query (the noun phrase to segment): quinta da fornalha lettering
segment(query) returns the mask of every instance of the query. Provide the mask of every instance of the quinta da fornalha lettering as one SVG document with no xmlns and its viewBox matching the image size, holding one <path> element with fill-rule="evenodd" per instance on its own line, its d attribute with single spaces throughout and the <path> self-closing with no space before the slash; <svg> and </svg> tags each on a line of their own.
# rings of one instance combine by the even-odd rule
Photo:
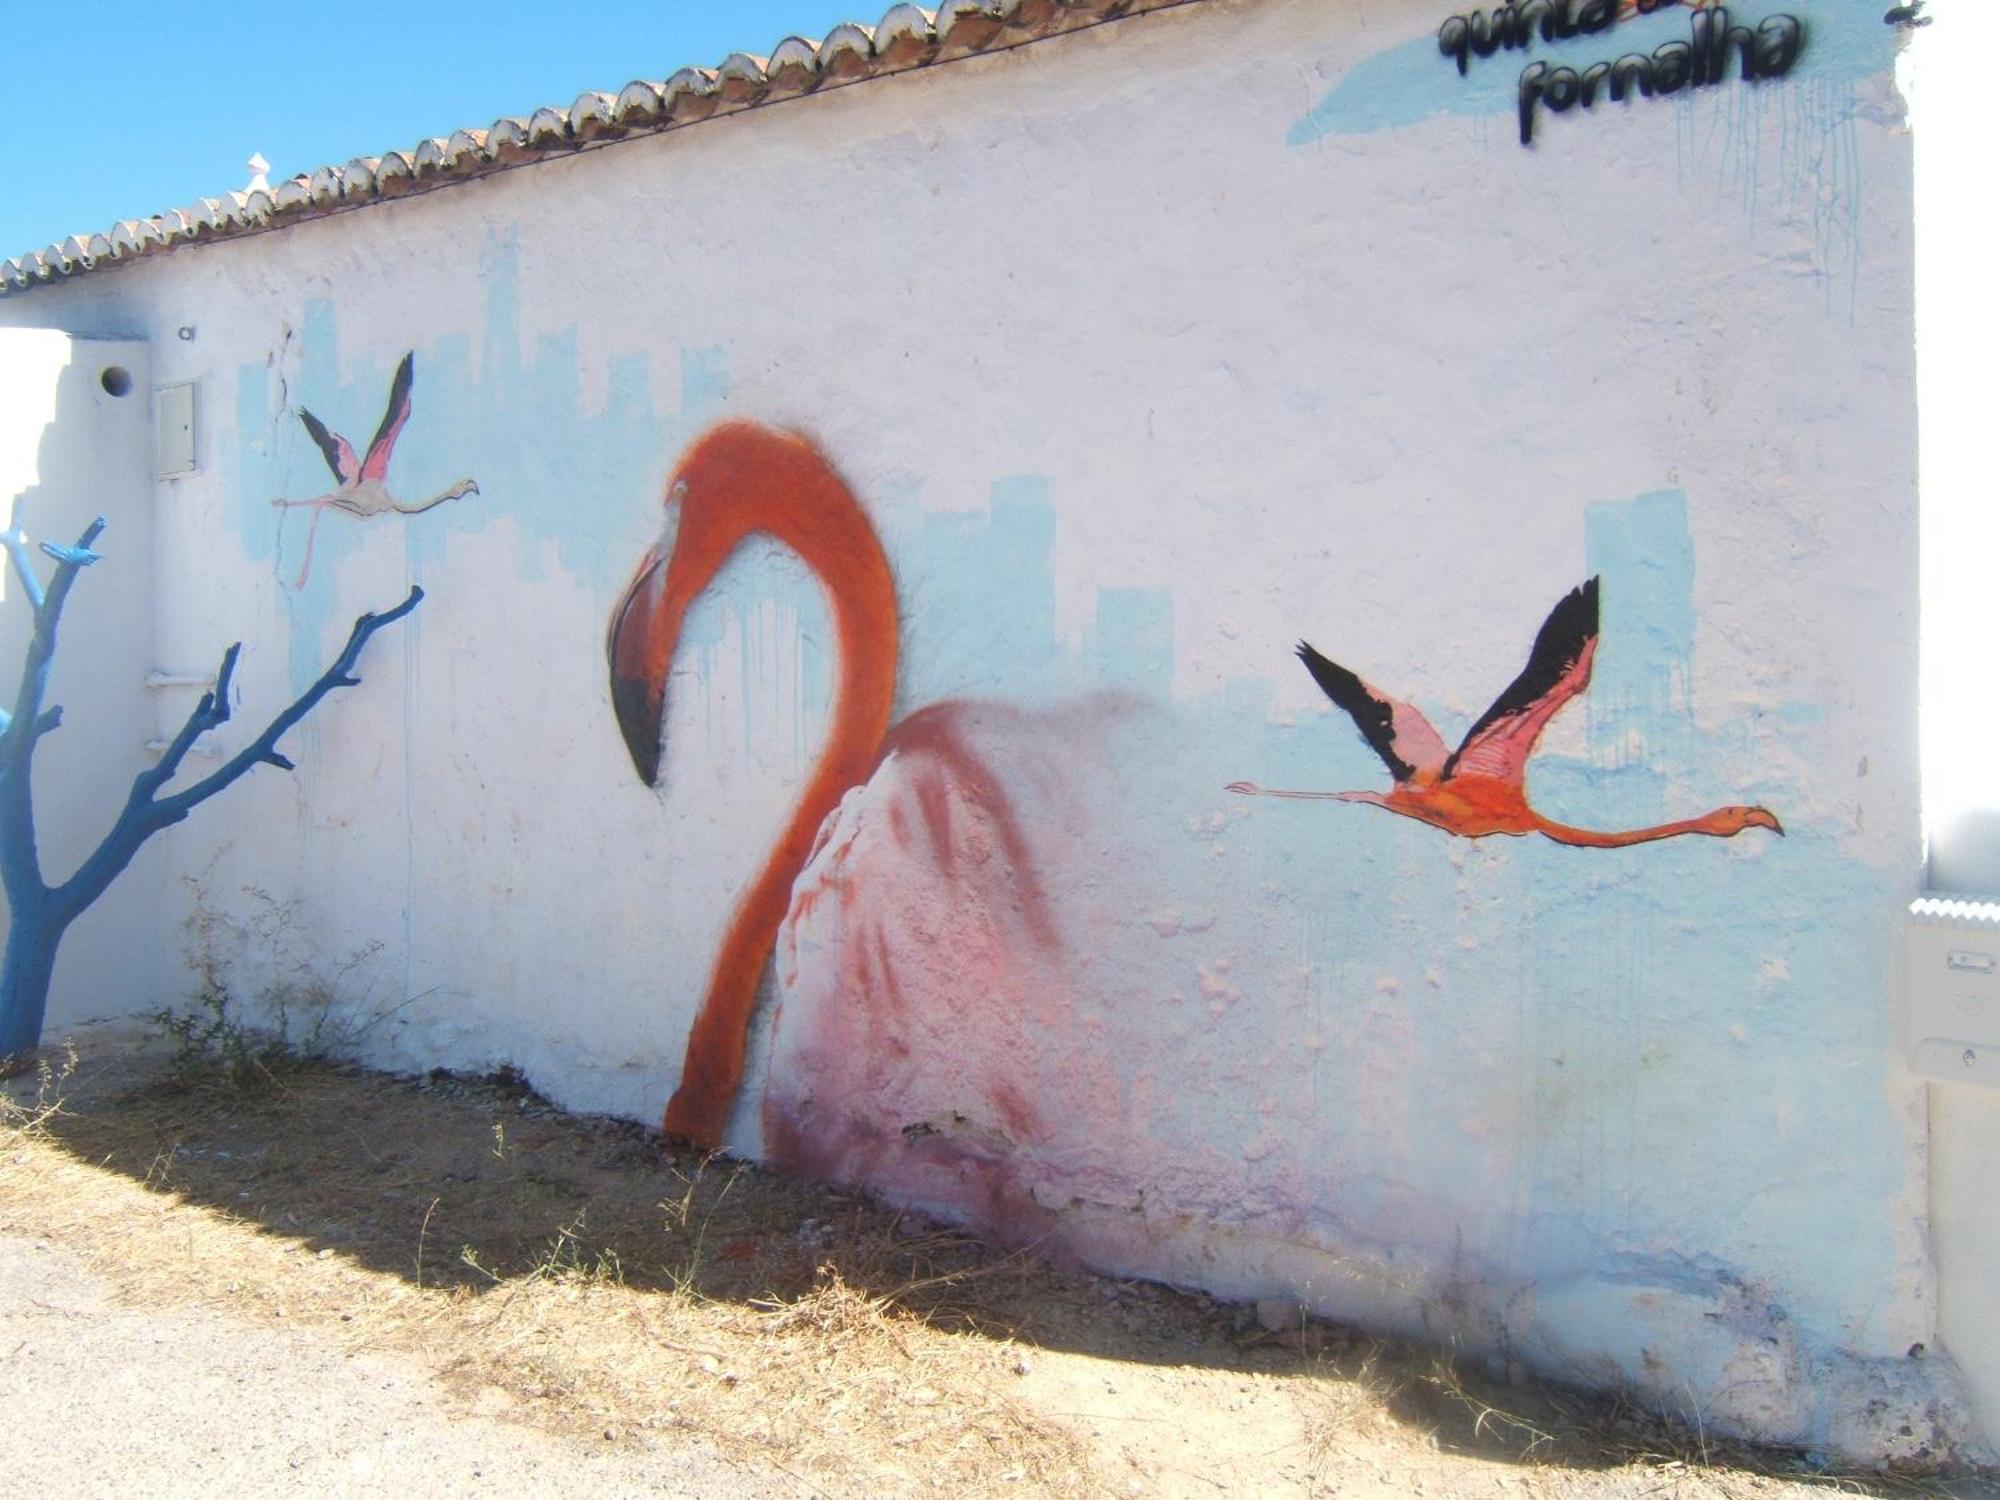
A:
<svg viewBox="0 0 2000 1500">
<path fill-rule="evenodd" d="M 1782 78 L 1792 70 L 1803 48 L 1804 28 L 1793 15 L 1767 17 L 1754 28 L 1731 24 L 1727 10 L 1715 5 L 1692 12 L 1690 39 L 1665 43 L 1650 54 L 1635 52 L 1578 69 L 1535 61 L 1525 66 L 1519 78 L 1518 107 L 1521 145 L 1530 145 L 1539 108 L 1561 113 L 1575 107 L 1592 108 L 1601 97 L 1625 104 L 1635 92 L 1646 98 L 1716 85 L 1726 80 L 1734 53 L 1744 82 Z M 1487 58 L 1502 50 L 1527 51 L 1538 37 L 1544 44 L 1609 30 L 1619 20 L 1619 0 L 1515 0 L 1490 10 L 1452 16 L 1439 28 L 1439 50 L 1465 76 L 1473 58 Z M 1665 7 L 1676 0 L 1636 0 L 1641 14 Z"/>
</svg>

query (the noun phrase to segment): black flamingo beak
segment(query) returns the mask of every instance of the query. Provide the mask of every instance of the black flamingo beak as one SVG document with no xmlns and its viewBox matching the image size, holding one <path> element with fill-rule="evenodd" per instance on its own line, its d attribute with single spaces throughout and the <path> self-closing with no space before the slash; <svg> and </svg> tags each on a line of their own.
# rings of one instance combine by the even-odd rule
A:
<svg viewBox="0 0 2000 1500">
<path fill-rule="evenodd" d="M 688 491 L 686 483 L 676 477 L 665 497 L 660 535 L 646 553 L 612 614 L 607 640 L 611 695 L 617 723 L 638 775 L 646 786 L 658 786 L 663 749 L 663 718 L 668 677 L 690 595 L 699 591 L 701 581 L 685 577 L 686 570 L 674 568 Z"/>
<path fill-rule="evenodd" d="M 668 607 L 666 584 L 669 558 L 657 547 L 647 553 L 613 613 L 607 643 L 611 698 L 618 726 L 639 777 L 648 786 L 657 785 L 663 748 L 662 727 L 667 672 L 670 668 L 677 623 Z"/>
</svg>

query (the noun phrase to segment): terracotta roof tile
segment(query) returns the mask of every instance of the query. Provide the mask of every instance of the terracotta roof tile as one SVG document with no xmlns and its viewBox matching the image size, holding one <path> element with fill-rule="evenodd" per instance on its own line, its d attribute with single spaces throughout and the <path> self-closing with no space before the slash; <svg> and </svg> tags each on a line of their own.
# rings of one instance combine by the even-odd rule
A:
<svg viewBox="0 0 2000 1500">
<path fill-rule="evenodd" d="M 709 117 L 715 109 L 719 96 L 715 70 L 699 68 L 683 68 L 670 77 L 662 87 L 666 119 L 673 125 L 692 123 Z"/>
<path fill-rule="evenodd" d="M 843 22 L 821 39 L 787 36 L 765 57 L 735 52 L 713 68 L 683 68 L 662 82 L 634 80 L 617 93 L 585 92 L 566 109 L 551 107 L 421 141 L 413 148 L 321 167 L 262 189 L 199 199 L 192 206 L 119 222 L 110 232 L 78 236 L 0 263 L 0 295 L 198 242 L 234 237 L 460 181 L 629 136 L 659 133 L 719 116 L 940 62 L 1006 48 L 1127 16 L 1193 4 L 1202 0 L 946 0 L 935 11 L 904 2 L 892 6 L 875 26 Z"/>
<path fill-rule="evenodd" d="M 816 58 L 824 81 L 830 83 L 850 81 L 866 75 L 873 62 L 873 28 L 850 22 L 835 27 L 820 44 Z"/>
<path fill-rule="evenodd" d="M 664 117 L 664 90 L 662 85 L 643 80 L 635 80 L 625 86 L 616 97 L 612 106 L 612 118 L 621 129 L 642 129 L 653 125 Z"/>
</svg>

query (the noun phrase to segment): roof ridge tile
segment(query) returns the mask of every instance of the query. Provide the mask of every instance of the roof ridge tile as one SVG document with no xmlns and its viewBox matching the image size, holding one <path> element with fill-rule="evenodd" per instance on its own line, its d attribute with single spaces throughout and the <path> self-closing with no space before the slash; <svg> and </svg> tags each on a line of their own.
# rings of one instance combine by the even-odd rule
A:
<svg viewBox="0 0 2000 1500">
<path fill-rule="evenodd" d="M 566 108 L 551 105 L 417 142 L 413 147 L 316 167 L 270 186 L 198 198 L 190 205 L 116 223 L 109 232 L 76 235 L 0 263 L 0 296 L 196 242 L 233 237 L 573 152 L 634 135 L 654 134 L 808 94 L 1021 44 L 1130 16 L 1199 3 L 1205 0 L 944 0 L 935 9 L 906 2 L 890 4 L 877 23 L 839 22 L 820 39 L 795 34 L 780 39 L 767 56 L 734 51 L 713 67 L 684 66 L 661 82 L 636 79 L 617 92 L 585 91 Z"/>
</svg>

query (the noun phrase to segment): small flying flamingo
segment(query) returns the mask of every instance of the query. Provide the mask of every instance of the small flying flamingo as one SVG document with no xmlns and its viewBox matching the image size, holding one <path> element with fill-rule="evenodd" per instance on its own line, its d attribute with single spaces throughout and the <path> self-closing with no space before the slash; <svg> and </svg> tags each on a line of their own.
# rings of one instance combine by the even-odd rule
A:
<svg viewBox="0 0 2000 1500">
<path fill-rule="evenodd" d="M 391 511 L 412 516 L 464 495 L 479 493 L 474 480 L 464 479 L 428 499 L 412 503 L 399 502 L 386 490 L 387 473 L 397 439 L 410 414 L 414 352 L 405 354 L 394 377 L 387 408 L 365 456 L 358 462 L 349 441 L 326 427 L 312 412 L 300 406 L 298 416 L 324 456 L 338 484 L 334 490 L 307 500 L 273 500 L 273 506 L 282 509 L 310 507 L 315 511 L 309 528 L 304 561 L 293 587 L 303 589 L 308 575 L 318 523 L 328 507 L 337 508 L 363 520 Z"/>
<path fill-rule="evenodd" d="M 1226 790 L 1252 795 L 1368 803 L 1465 837 L 1541 835 L 1565 845 L 1596 848 L 1620 847 L 1688 834 L 1730 837 L 1756 826 L 1784 834 L 1778 818 L 1762 806 L 1727 805 L 1696 818 L 1631 830 L 1595 832 L 1545 819 L 1527 804 L 1525 765 L 1545 727 L 1563 706 L 1587 689 L 1599 632 L 1599 580 L 1593 577 L 1559 601 L 1538 633 L 1526 667 L 1472 727 L 1457 750 L 1448 753 L 1441 736 L 1417 708 L 1388 697 L 1302 641 L 1296 652 L 1325 694 L 1352 717 L 1364 740 L 1383 760 L 1395 781 L 1391 791 L 1281 791 L 1235 781 Z"/>
</svg>

